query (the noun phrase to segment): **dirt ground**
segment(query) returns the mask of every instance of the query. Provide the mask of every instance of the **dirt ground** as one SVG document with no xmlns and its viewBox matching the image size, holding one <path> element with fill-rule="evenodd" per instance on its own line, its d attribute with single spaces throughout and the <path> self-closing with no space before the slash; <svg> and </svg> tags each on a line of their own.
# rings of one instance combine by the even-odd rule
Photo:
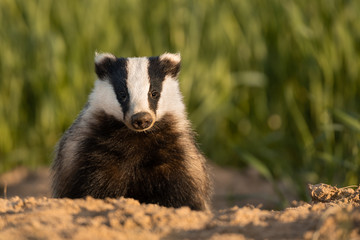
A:
<svg viewBox="0 0 360 240">
<path fill-rule="evenodd" d="M 279 206 L 279 198 L 272 189 L 271 184 L 262 178 L 253 169 L 239 171 L 213 166 L 215 189 L 212 212 L 204 212 L 192 211 L 186 207 L 176 209 L 162 207 L 150 204 L 142 204 L 132 199 L 108 199 L 102 200 L 90 198 L 73 200 L 67 199 L 50 199 L 48 169 L 44 168 L 32 171 L 22 168 L 0 175 L 0 239 L 134 239 L 313 239 L 360 239 L 360 188 L 338 188 L 323 184 L 313 185 L 308 185 L 309 193 L 312 199 L 310 203 L 293 202 L 293 206 L 280 211 L 270 210 Z M 289 200 L 297 198 L 286 187 L 281 187 L 284 194 Z"/>
</svg>

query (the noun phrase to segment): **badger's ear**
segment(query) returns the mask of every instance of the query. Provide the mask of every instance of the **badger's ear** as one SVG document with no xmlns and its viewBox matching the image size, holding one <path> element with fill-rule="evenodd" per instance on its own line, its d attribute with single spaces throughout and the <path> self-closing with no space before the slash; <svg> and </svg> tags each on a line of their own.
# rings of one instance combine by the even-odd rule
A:
<svg viewBox="0 0 360 240">
<path fill-rule="evenodd" d="M 161 55 L 160 54 L 159 58 L 161 65 L 162 65 L 166 75 L 170 75 L 175 78 L 176 77 L 177 77 L 180 71 L 181 62 L 181 58 L 180 53 L 173 54 L 171 53 L 165 53 Z"/>
<path fill-rule="evenodd" d="M 95 71 L 97 75 L 100 79 L 102 79 L 107 76 L 114 62 L 116 62 L 116 58 L 113 54 L 109 53 L 97 53 L 96 51 L 95 56 Z"/>
</svg>

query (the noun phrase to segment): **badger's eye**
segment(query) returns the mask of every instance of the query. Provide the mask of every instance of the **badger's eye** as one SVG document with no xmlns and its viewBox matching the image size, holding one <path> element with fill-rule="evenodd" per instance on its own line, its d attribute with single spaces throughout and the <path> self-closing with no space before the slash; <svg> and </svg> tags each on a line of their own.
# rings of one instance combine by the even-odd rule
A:
<svg viewBox="0 0 360 240">
<path fill-rule="evenodd" d="M 127 94 L 125 92 L 121 91 L 122 92 L 119 92 L 118 96 L 120 100 L 120 101 L 125 102 L 127 99 Z"/>
<path fill-rule="evenodd" d="M 159 92 L 158 92 L 155 90 L 154 90 L 150 92 L 149 93 L 151 97 L 151 98 L 156 99 L 158 99 L 160 95 Z"/>
</svg>

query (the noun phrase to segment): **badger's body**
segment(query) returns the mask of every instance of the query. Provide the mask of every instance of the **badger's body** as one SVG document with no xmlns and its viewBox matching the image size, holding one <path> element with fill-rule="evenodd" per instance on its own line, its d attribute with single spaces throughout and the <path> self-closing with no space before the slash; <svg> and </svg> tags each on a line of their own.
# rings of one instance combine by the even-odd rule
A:
<svg viewBox="0 0 360 240">
<path fill-rule="evenodd" d="M 56 154 L 52 167 L 53 173 L 53 179 L 52 188 L 54 197 L 80 198 L 89 195 L 96 198 L 112 197 L 116 198 L 122 196 L 136 199 L 144 203 L 153 203 L 169 207 L 189 206 L 191 209 L 202 210 L 208 209 L 211 186 L 204 156 L 200 152 L 195 143 L 193 133 L 186 115 L 177 80 L 177 76 L 180 68 L 180 55 L 167 53 L 158 57 L 142 58 L 117 58 L 110 54 L 100 54 L 95 57 L 95 68 L 98 78 L 87 104 L 73 124 L 66 132 L 58 143 Z"/>
</svg>

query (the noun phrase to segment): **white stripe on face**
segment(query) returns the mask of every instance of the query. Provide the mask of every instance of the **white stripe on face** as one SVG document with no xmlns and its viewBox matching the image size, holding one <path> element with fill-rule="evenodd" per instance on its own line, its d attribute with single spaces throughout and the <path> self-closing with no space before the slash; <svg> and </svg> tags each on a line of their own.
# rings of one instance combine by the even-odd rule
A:
<svg viewBox="0 0 360 240">
<path fill-rule="evenodd" d="M 162 87 L 162 91 L 161 96 L 158 103 L 158 106 L 156 114 L 156 120 L 160 120 L 165 114 L 170 113 L 179 117 L 185 117 L 185 107 L 182 101 L 182 96 L 180 91 L 178 82 L 173 78 L 169 76 L 166 76 L 164 81 L 163 82 Z"/>
<path fill-rule="evenodd" d="M 129 94 L 130 100 L 130 104 L 128 112 L 126 113 L 125 120 L 129 122 L 132 115 L 141 112 L 147 112 L 154 116 L 154 113 L 150 110 L 148 100 L 148 93 L 150 86 L 148 71 L 148 60 L 145 56 L 141 58 L 128 58 L 127 67 L 128 76 L 127 79 L 127 86 Z"/>
<path fill-rule="evenodd" d="M 109 80 L 96 80 L 94 89 L 90 95 L 89 100 L 89 107 L 87 111 L 85 111 L 85 115 L 89 112 L 95 112 L 101 110 L 105 111 L 108 114 L 113 116 L 120 121 L 124 120 L 123 119 L 123 113 L 121 109 L 121 106 L 116 97 L 113 86 L 109 83 Z"/>
</svg>

